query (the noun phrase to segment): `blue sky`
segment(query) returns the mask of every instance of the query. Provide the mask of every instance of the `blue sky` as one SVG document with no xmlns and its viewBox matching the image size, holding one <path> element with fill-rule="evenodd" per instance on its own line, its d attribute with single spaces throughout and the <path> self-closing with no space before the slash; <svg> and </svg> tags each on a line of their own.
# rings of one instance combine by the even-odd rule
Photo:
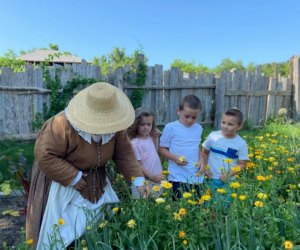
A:
<svg viewBox="0 0 300 250">
<path fill-rule="evenodd" d="M 45 47 L 52 43 L 59 45 L 61 51 L 68 51 L 87 60 L 91 60 L 95 56 L 107 55 L 116 47 L 125 48 L 128 55 L 141 46 L 149 60 L 148 65 L 163 64 L 165 69 L 176 59 L 192 62 L 210 67 L 216 67 L 225 58 L 229 58 L 235 61 L 240 60 L 246 65 L 251 62 L 258 64 L 272 62 L 280 62 L 288 60 L 292 55 L 300 55 L 300 0 L 188 0 L 184 1 L 174 0 L 105 0 L 87 0 L 83 1 L 69 0 L 0 0 L 0 55 L 3 56 L 6 51 L 11 49 L 17 54 L 22 50 Z"/>
</svg>

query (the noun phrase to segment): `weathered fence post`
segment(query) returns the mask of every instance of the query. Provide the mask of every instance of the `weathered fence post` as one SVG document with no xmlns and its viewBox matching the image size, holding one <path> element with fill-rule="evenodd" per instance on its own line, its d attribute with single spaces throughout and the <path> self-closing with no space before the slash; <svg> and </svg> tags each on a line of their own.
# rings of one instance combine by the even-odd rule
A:
<svg viewBox="0 0 300 250">
<path fill-rule="evenodd" d="M 293 56 L 290 60 L 290 72 L 292 80 L 293 88 L 293 119 L 295 120 L 299 120 L 300 116 L 300 57 L 298 56 Z"/>
</svg>

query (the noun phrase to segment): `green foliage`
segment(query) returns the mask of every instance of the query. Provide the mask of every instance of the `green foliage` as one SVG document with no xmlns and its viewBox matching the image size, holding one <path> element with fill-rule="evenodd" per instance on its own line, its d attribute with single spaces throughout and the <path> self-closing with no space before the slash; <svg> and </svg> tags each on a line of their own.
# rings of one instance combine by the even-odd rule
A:
<svg viewBox="0 0 300 250">
<path fill-rule="evenodd" d="M 186 62 L 179 59 L 175 59 L 171 64 L 171 67 L 175 67 L 180 69 L 184 72 L 189 73 L 197 73 L 201 72 L 206 73 L 212 73 L 219 74 L 223 71 L 229 71 L 233 69 L 240 70 L 244 70 L 248 71 L 255 72 L 258 66 L 258 65 L 254 63 L 250 63 L 246 66 L 243 65 L 242 61 L 238 60 L 239 61 L 234 61 L 226 57 L 217 67 L 211 69 L 201 64 L 197 64 L 194 62 Z M 271 63 L 261 64 L 263 74 L 269 76 L 275 76 L 276 67 L 277 67 L 278 73 L 282 76 L 287 77 L 289 73 L 290 67 L 288 60 L 287 62 Z"/>
<path fill-rule="evenodd" d="M 171 67 L 175 67 L 180 69 L 184 72 L 188 73 L 192 73 L 196 74 L 201 72 L 202 73 L 210 73 L 210 69 L 208 67 L 204 66 L 201 64 L 196 65 L 195 62 L 186 62 L 182 60 L 178 59 L 176 59 L 172 62 Z"/>
<path fill-rule="evenodd" d="M 24 71 L 25 62 L 17 58 L 16 54 L 11 50 L 8 50 L 4 55 L 3 57 L 0 57 L 0 70 L 4 67 L 8 67 L 12 69 L 13 71 L 18 72 Z"/>
<path fill-rule="evenodd" d="M 131 56 L 127 55 L 124 48 L 118 48 L 118 47 L 113 49 L 111 53 L 107 55 L 103 55 L 99 57 L 94 57 L 92 61 L 92 64 L 96 65 L 101 67 L 101 70 L 103 74 L 107 74 L 110 67 L 113 71 L 119 67 L 122 67 L 126 65 L 130 65 L 130 66 L 135 68 L 136 58 L 135 54 L 136 52 L 135 51 L 133 56 Z"/>
<path fill-rule="evenodd" d="M 22 142 L 14 140 L 2 140 L 0 143 L 0 184 L 5 183 L 10 185 L 11 189 L 13 189 L 17 186 L 20 186 L 19 179 L 20 174 L 29 177 L 30 170 L 33 163 L 34 157 L 33 153 L 34 143 L 33 141 Z"/>
<path fill-rule="evenodd" d="M 246 68 L 242 65 L 244 64 L 240 61 L 237 61 L 235 62 L 228 58 L 226 58 L 222 60 L 222 61 L 214 70 L 215 73 L 221 73 L 223 71 L 228 71 L 232 69 L 240 70 L 244 70 Z"/>
<path fill-rule="evenodd" d="M 45 116 L 45 120 L 53 116 L 63 110 L 67 105 L 69 101 L 73 96 L 75 91 L 78 91 L 91 84 L 97 82 L 97 80 L 96 79 L 88 78 L 74 78 L 70 81 L 68 81 L 66 85 L 61 89 L 61 85 L 57 77 L 54 78 L 56 79 L 47 78 L 46 83 L 47 88 L 51 90 L 50 101 L 50 107 L 47 111 Z"/>
</svg>

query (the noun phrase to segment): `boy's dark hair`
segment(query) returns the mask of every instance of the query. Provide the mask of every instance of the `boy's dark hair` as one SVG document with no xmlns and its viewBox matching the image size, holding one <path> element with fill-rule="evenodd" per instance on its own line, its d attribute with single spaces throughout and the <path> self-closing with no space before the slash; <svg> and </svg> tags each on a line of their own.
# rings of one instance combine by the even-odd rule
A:
<svg viewBox="0 0 300 250">
<path fill-rule="evenodd" d="M 150 136 L 156 129 L 155 116 L 153 112 L 149 109 L 144 107 L 140 107 L 135 110 L 135 118 L 134 122 L 127 130 L 127 132 L 129 139 L 132 139 L 137 137 L 138 129 L 138 127 L 143 117 L 147 117 L 151 116 L 153 117 L 152 130 L 151 129 Z"/>
<path fill-rule="evenodd" d="M 192 109 L 199 109 L 201 112 L 202 108 L 202 105 L 200 100 L 197 96 L 193 95 L 188 95 L 184 97 L 179 105 L 179 109 L 180 111 L 184 109 L 184 106 L 186 106 Z"/>
<path fill-rule="evenodd" d="M 227 109 L 224 113 L 225 115 L 232 116 L 236 117 L 238 119 L 238 123 L 239 125 L 243 123 L 243 114 L 238 108 L 234 107 Z"/>
</svg>

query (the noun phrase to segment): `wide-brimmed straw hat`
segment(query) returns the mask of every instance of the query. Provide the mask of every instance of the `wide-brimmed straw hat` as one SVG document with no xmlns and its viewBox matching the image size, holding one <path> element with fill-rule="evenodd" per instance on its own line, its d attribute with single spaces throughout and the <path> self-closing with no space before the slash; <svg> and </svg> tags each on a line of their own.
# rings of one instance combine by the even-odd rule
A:
<svg viewBox="0 0 300 250">
<path fill-rule="evenodd" d="M 133 123 L 135 118 L 133 106 L 127 96 L 119 89 L 105 82 L 98 82 L 100 83 L 95 83 L 76 94 L 70 101 L 67 108 L 67 114 L 69 121 L 82 131 L 93 134 L 103 134 L 112 133 L 126 129 Z"/>
</svg>

